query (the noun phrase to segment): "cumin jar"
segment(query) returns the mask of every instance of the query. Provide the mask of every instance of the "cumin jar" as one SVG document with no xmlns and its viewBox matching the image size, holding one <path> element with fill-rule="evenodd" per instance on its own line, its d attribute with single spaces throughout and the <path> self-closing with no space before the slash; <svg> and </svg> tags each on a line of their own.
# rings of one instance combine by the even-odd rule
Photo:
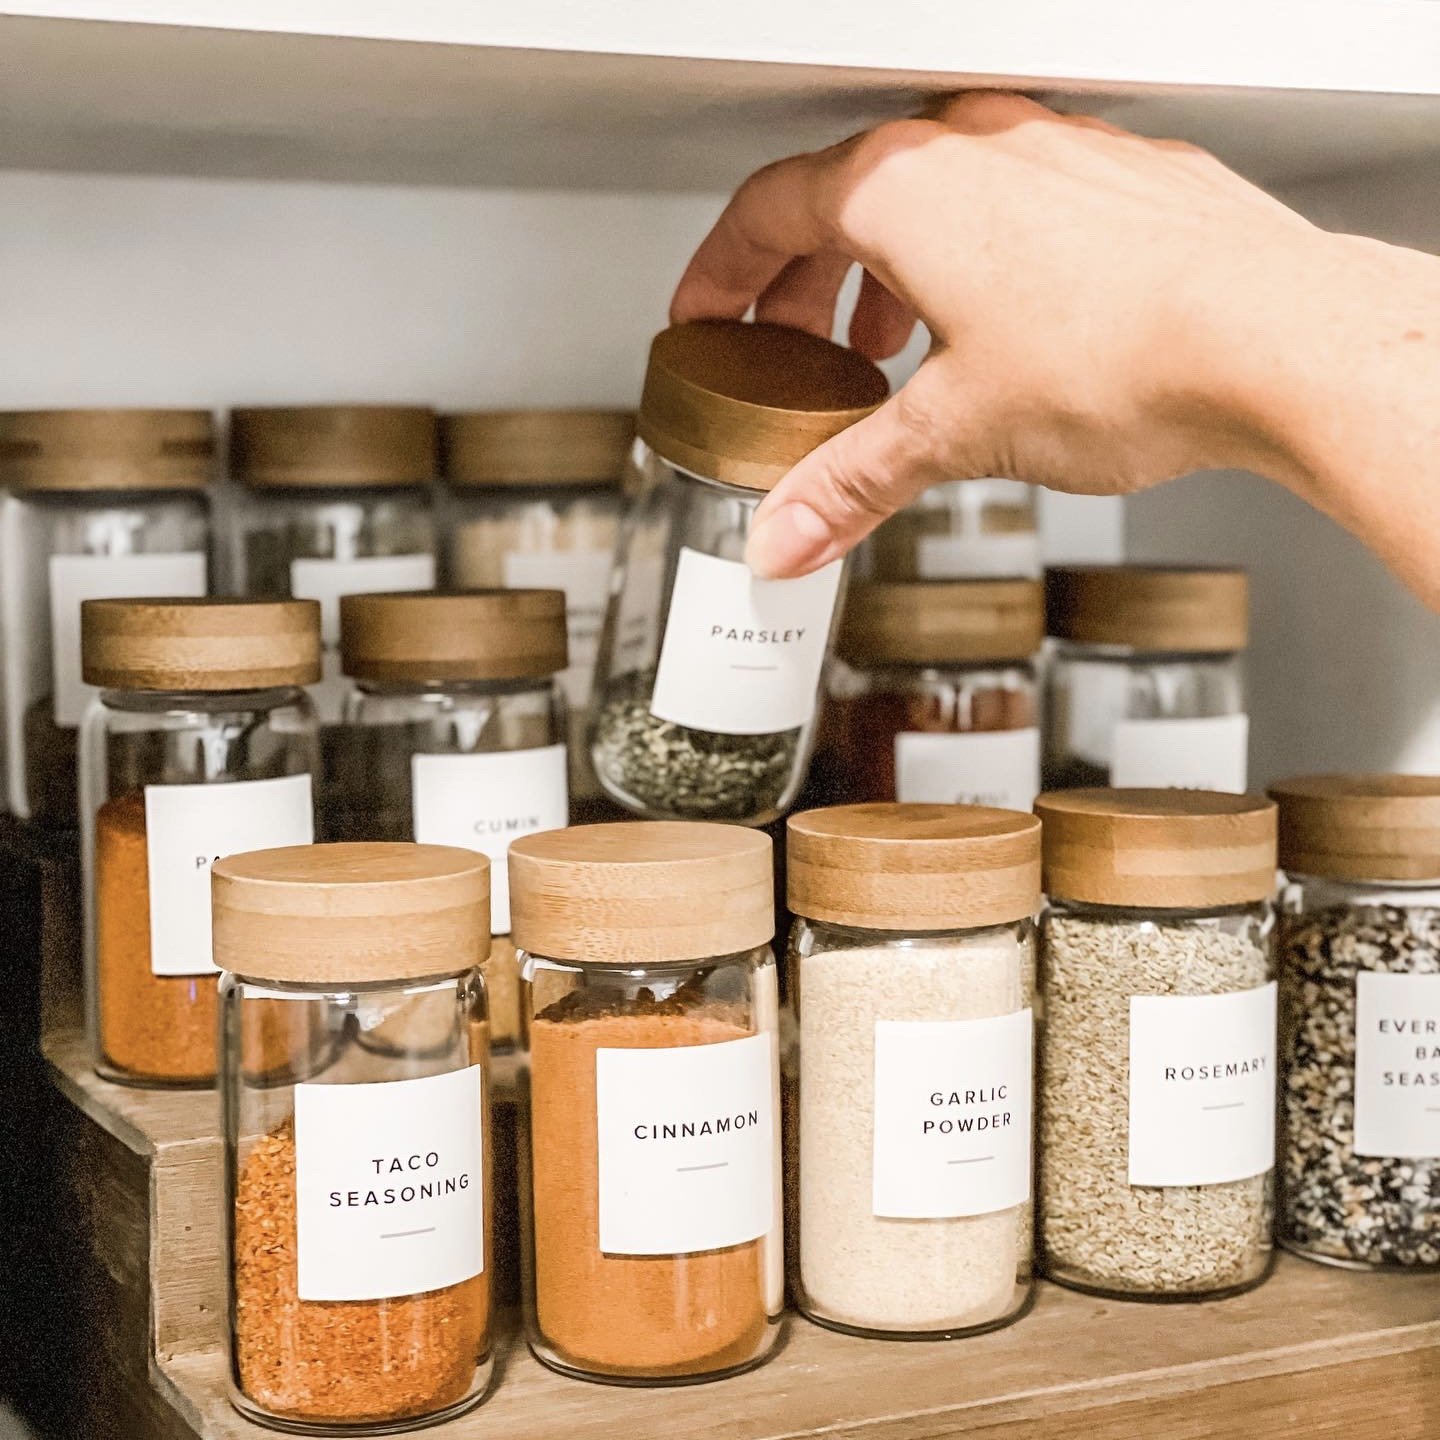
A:
<svg viewBox="0 0 1440 1440">
<path fill-rule="evenodd" d="M 817 768 L 842 799 L 862 802 L 959 803 L 1029 811 L 1040 786 L 1040 743 L 1036 657 L 1043 642 L 1043 590 L 1038 580 L 858 582 L 851 586 L 836 642 Z"/>
<path fill-rule="evenodd" d="M 599 655 L 591 756 L 600 785 L 614 802 L 643 817 L 764 823 L 786 812 L 798 794 L 812 751 L 821 677 L 844 570 L 840 559 L 801 579 L 767 580 L 754 576 L 742 558 L 752 519 L 765 494 L 805 455 L 877 407 L 888 393 L 884 375 L 864 356 L 809 334 L 777 325 L 708 321 L 674 326 L 655 337 L 638 416 L 637 466 L 645 476 L 622 536 Z"/>
<path fill-rule="evenodd" d="M 759 1364 L 778 1344 L 784 1296 L 778 1121 L 778 989 L 770 942 L 774 931 L 772 844 L 762 833 L 720 824 L 658 822 L 583 826 L 520 839 L 510 850 L 512 924 L 522 963 L 521 1136 L 526 1149 L 527 1321 L 531 1349 L 544 1364 L 563 1373 L 612 1383 L 653 1385 L 714 1379 Z"/>
<path fill-rule="evenodd" d="M 319 673 L 319 614 L 314 601 L 279 601 L 98 599 L 82 604 L 83 675 L 101 689 L 80 733 L 80 766 L 88 1008 L 94 1064 L 102 1077 L 127 1083 L 158 1086 L 209 1085 L 216 1075 L 217 972 L 212 953 L 209 868 L 216 858 L 261 846 L 307 844 L 313 840 L 313 780 L 317 766 L 314 714 L 304 688 Z"/>
<path fill-rule="evenodd" d="M 462 1413 L 481 1401 L 491 1376 L 490 1105 L 484 984 L 479 969 L 488 949 L 489 861 L 470 850 L 406 844 L 330 844 L 252 852 L 216 863 L 213 895 L 216 962 L 226 971 L 221 990 L 231 1401 L 248 1419 L 300 1434 L 380 1434 L 418 1428 Z M 279 1033 L 302 1036 L 318 1030 L 332 1037 L 327 1063 L 295 1081 L 255 1072 L 246 1061 L 258 1039 Z M 364 1045 L 365 1034 L 383 1025 L 388 1035 L 383 1050 Z"/>
<path fill-rule="evenodd" d="M 82 678 L 80 608 L 89 598 L 162 595 L 202 596 L 207 593 L 210 523 L 207 493 L 215 463 L 212 417 L 204 410 L 60 410 L 0 413 L 0 527 L 0 654 L 3 658 L 7 786 L 11 813 L 61 828 L 77 824 L 77 734 L 94 691 Z"/>
</svg>

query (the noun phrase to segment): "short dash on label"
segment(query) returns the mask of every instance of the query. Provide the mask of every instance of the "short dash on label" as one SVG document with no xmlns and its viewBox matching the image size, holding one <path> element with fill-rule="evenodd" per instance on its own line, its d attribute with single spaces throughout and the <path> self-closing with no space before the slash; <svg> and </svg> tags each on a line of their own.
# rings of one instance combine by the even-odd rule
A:
<svg viewBox="0 0 1440 1440">
<path fill-rule="evenodd" d="M 379 1237 L 383 1240 L 413 1237 L 433 1233 L 437 1227 L 431 1226 L 406 1231 L 385 1233 Z"/>
<path fill-rule="evenodd" d="M 729 1161 L 723 1161 L 706 1164 L 676 1167 L 676 1173 L 688 1173 L 713 1170 L 728 1167 Z"/>
<path fill-rule="evenodd" d="M 1219 1111 L 1237 1108 L 1243 1108 L 1247 1102 L 1243 1101 L 1230 1102 L 1222 1104 L 1207 1105 L 1202 1107 L 1202 1111 Z"/>
<path fill-rule="evenodd" d="M 987 1155 L 983 1156 L 951 1159 L 946 1163 L 950 1165 L 964 1165 L 989 1162 L 997 1158 L 993 1155 Z"/>
</svg>

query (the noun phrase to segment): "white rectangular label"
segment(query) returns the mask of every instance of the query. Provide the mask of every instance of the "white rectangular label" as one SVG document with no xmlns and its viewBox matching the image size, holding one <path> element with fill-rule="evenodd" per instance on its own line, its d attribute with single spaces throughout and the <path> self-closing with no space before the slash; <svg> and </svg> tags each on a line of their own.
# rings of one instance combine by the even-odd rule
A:
<svg viewBox="0 0 1440 1440">
<path fill-rule="evenodd" d="M 511 842 L 524 835 L 568 825 L 567 750 L 563 744 L 526 750 L 475 754 L 417 754 L 412 756 L 412 795 L 414 836 L 418 843 L 450 845 L 480 851 L 491 859 L 491 925 L 493 934 L 507 934 L 511 928 L 506 857 Z"/>
<path fill-rule="evenodd" d="M 313 811 L 310 775 L 305 774 L 261 780 L 145 786 L 145 801 L 152 973 L 169 977 L 213 973 L 211 917 L 211 865 L 219 858 L 252 850 L 313 843 Z"/>
<path fill-rule="evenodd" d="M 1246 790 L 1249 720 L 1244 714 L 1193 719 L 1121 720 L 1114 733 L 1111 785 L 1119 787 L 1200 789 L 1241 794 Z"/>
<path fill-rule="evenodd" d="M 880 1021 L 875 1023 L 873 1213 L 884 1218 L 951 1218 L 989 1213 L 1020 1205 L 1030 1198 L 1032 1139 L 1032 1015 L 1029 1009 L 1005 1016 L 934 1022 Z"/>
<path fill-rule="evenodd" d="M 1129 1183 L 1139 1186 L 1193 1186 L 1232 1182 L 1269 1172 L 1275 1162 L 1275 1129 L 1277 989 L 1273 982 L 1247 991 L 1209 996 L 1132 996 L 1130 1001 L 1129 1076 Z"/>
<path fill-rule="evenodd" d="M 49 596 L 52 632 L 52 677 L 55 723 L 67 727 L 77 726 L 96 690 L 81 679 L 80 606 L 86 599 L 205 596 L 207 585 L 206 556 L 200 552 L 116 556 L 53 555 L 49 561 Z"/>
<path fill-rule="evenodd" d="M 895 736 L 896 800 L 900 802 L 977 804 L 1030 812 L 1040 788 L 1040 731 L 1029 727 L 1017 730 L 963 734 L 901 733 Z"/>
<path fill-rule="evenodd" d="M 843 564 L 839 560 L 800 580 L 759 580 L 742 561 L 725 560 L 684 547 L 680 555 L 650 708 L 655 717 L 693 728 L 728 734 L 772 734 L 802 727 L 812 716 Z"/>
<path fill-rule="evenodd" d="M 773 1221 L 774 1128 L 771 1036 L 765 1033 L 729 1041 L 681 1047 L 621 1049 L 602 1048 L 596 1051 L 600 1248 L 607 1254 L 664 1255 L 697 1253 L 755 1241 L 769 1232 Z"/>
<path fill-rule="evenodd" d="M 1354 1152 L 1357 1156 L 1416 1159 L 1440 1158 L 1440 976 L 1361 972 L 1356 978 L 1356 1050 Z"/>
<path fill-rule="evenodd" d="M 439 1290 L 479 1275 L 484 1268 L 483 1097 L 480 1066 L 474 1065 L 441 1075 L 379 1083 L 296 1085 L 294 1092 L 296 1162 L 298 1298 L 305 1301 L 379 1300 Z"/>
<path fill-rule="evenodd" d="M 577 549 L 562 551 L 513 551 L 503 556 L 505 586 L 513 588 L 558 588 L 565 591 L 569 657 L 569 665 L 560 677 L 570 705 L 579 710 L 589 705 L 599 640 L 608 601 L 612 554 L 610 550 Z"/>
<path fill-rule="evenodd" d="M 921 579 L 1010 578 L 1035 578 L 1041 575 L 1042 563 L 1039 535 L 1034 532 L 968 535 L 923 535 L 918 538 L 916 550 L 916 570 Z"/>
</svg>

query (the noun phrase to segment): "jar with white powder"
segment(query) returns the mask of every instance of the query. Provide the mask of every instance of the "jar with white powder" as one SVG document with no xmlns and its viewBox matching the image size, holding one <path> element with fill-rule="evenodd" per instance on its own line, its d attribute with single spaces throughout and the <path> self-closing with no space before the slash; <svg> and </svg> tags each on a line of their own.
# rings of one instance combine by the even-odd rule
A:
<svg viewBox="0 0 1440 1440">
<path fill-rule="evenodd" d="M 955 1337 L 1002 1326 L 1024 1312 L 1032 1290 L 1032 1060 L 1033 916 L 1039 904 L 1040 825 L 1032 815 L 985 807 L 876 803 L 805 812 L 789 820 L 788 897 L 797 918 L 791 942 L 790 973 L 796 1042 L 785 1064 L 791 1132 L 789 1187 L 795 1219 L 791 1282 L 797 1305 L 808 1317 L 834 1329 L 883 1337 Z"/>
<path fill-rule="evenodd" d="M 1261 796 L 1192 791 L 1095 789 L 1043 794 L 1035 805 L 1044 827 L 1045 889 L 1050 899 L 1043 925 L 1039 1086 L 1039 1231 L 1044 1274 L 1076 1289 L 1124 1298 L 1167 1300 L 1219 1298 L 1263 1281 L 1271 1265 L 1275 1127 L 1277 999 L 1272 957 L 1276 808 Z"/>
</svg>

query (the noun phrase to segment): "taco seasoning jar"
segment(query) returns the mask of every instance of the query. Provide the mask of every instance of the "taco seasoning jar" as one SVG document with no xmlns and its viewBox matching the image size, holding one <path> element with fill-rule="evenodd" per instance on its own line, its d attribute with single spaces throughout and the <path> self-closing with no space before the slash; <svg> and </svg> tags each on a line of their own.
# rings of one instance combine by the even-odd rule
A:
<svg viewBox="0 0 1440 1440">
<path fill-rule="evenodd" d="M 511 943 L 506 854 L 513 839 L 568 824 L 566 708 L 557 680 L 567 659 L 565 594 L 558 590 L 499 590 L 457 594 L 390 594 L 347 596 L 340 601 L 343 672 L 356 682 L 348 713 L 354 773 L 341 788 L 355 803 L 331 830 L 351 840 L 409 840 L 477 849 L 491 858 L 491 917 L 495 940 L 485 969 L 493 1044 L 510 1045 L 518 1034 L 518 971 Z"/>
<path fill-rule="evenodd" d="M 419 845 L 335 844 L 253 852 L 219 861 L 214 868 L 215 957 L 226 972 L 222 985 L 223 1088 L 230 1285 L 231 1402 L 248 1418 L 297 1433 L 395 1433 L 455 1416 L 479 1402 L 491 1372 L 490 1138 L 484 990 L 478 967 L 488 949 L 488 860 L 472 851 Z M 261 1035 L 268 1048 L 319 1029 L 334 1037 L 329 1064 L 290 1084 L 252 1072 L 246 1061 Z M 384 1023 L 389 1041 L 380 1051 L 359 1043 L 368 1029 Z"/>
<path fill-rule="evenodd" d="M 819 683 L 842 574 L 839 560 L 802 579 L 774 581 L 756 578 L 742 560 L 751 518 L 766 492 L 804 455 L 874 409 L 887 395 L 882 372 L 858 354 L 806 333 L 772 325 L 709 321 L 671 327 L 654 340 L 638 420 L 640 469 L 653 470 L 623 535 L 597 667 L 597 708 L 591 755 L 605 793 L 632 812 L 657 818 L 721 819 L 758 824 L 779 816 L 794 802 L 809 759 Z"/>
<path fill-rule="evenodd" d="M 1046 574 L 1047 634 L 1053 641 L 1045 701 L 1044 784 L 1051 789 L 1092 786 L 1191 788 L 1240 793 L 1247 784 L 1248 729 L 1242 661 L 1248 641 L 1248 581 L 1244 571 L 1176 566 L 1062 566 Z"/>
<path fill-rule="evenodd" d="M 213 426 L 209 412 L 196 410 L 63 410 L 0 413 L 0 488 L 9 492 L 0 504 L 0 616 L 9 806 L 14 814 L 64 828 L 78 823 L 76 779 L 78 728 L 94 691 L 81 680 L 80 606 L 88 598 L 159 595 L 200 596 L 207 594 L 208 490 L 214 466 Z"/>
<path fill-rule="evenodd" d="M 1044 1023 L 1040 1038 L 1039 1231 L 1045 1275 L 1074 1288 L 1121 1298 L 1164 1300 L 1219 1298 L 1259 1284 L 1270 1270 L 1275 1126 L 1276 993 L 1271 956 L 1276 809 L 1262 797 L 1194 791 L 1082 790 L 1043 794 L 1035 805 L 1043 826 L 1045 913 L 1041 965 Z"/>
<path fill-rule="evenodd" d="M 311 407 L 236 409 L 230 416 L 231 473 L 241 487 L 230 526 L 229 561 L 232 587 L 244 596 L 309 598 L 321 602 L 324 679 L 312 692 L 322 727 L 340 722 L 347 689 L 339 665 L 339 600 L 342 594 L 433 589 L 436 575 L 431 489 L 437 465 L 435 416 L 419 406 L 315 406 Z M 321 737 L 328 752 L 331 736 Z"/>
<path fill-rule="evenodd" d="M 805 1315 L 833 1328 L 884 1337 L 949 1337 L 989 1330 L 1021 1315 L 1033 1288 L 1031 1203 L 1034 938 L 1032 920 L 1039 906 L 1040 824 L 1032 815 L 985 807 L 877 804 L 809 811 L 788 821 L 788 894 L 795 920 L 789 970 L 798 1046 L 787 1059 L 787 1100 L 793 1109 L 788 1185 L 799 1222 L 792 1246 L 792 1292 Z"/>
<path fill-rule="evenodd" d="M 1038 579 L 1042 573 L 1035 486 L 1017 480 L 990 477 L 948 481 L 932 486 L 875 531 L 861 546 L 856 567 L 868 578 L 890 581 L 1022 578 Z"/>
<path fill-rule="evenodd" d="M 99 599 L 81 606 L 85 682 L 103 688 L 82 729 L 80 747 L 89 1009 L 95 1066 L 104 1078 L 142 1085 L 208 1085 L 216 1075 L 217 970 L 212 957 L 209 868 L 216 858 L 261 846 L 309 844 L 313 838 L 312 780 L 317 764 L 313 711 L 303 687 L 319 674 L 319 613 L 315 602 Z"/>
<path fill-rule="evenodd" d="M 1404 775 L 1337 775 L 1293 778 L 1271 788 L 1279 807 L 1280 862 L 1288 877 L 1280 919 L 1281 1168 L 1277 1231 L 1280 1244 L 1312 1259 L 1366 1269 L 1440 1269 L 1440 778 Z"/>
<path fill-rule="evenodd" d="M 780 1220 L 776 969 L 769 945 L 774 926 L 771 844 L 765 835 L 730 825 L 660 822 L 594 825 L 521 838 L 510 850 L 512 923 L 523 966 L 522 1134 L 528 1147 L 529 1192 L 523 1198 L 530 1239 L 526 1309 L 531 1349 L 551 1369 L 612 1383 L 665 1384 L 714 1378 L 758 1364 L 778 1343 L 783 1295 Z"/>
<path fill-rule="evenodd" d="M 1028 811 L 1039 789 L 1040 739 L 1035 659 L 1043 640 L 1043 592 L 1038 580 L 860 582 L 850 586 L 829 677 L 829 703 L 822 725 L 823 770 L 854 800 L 976 804 Z"/>
</svg>

